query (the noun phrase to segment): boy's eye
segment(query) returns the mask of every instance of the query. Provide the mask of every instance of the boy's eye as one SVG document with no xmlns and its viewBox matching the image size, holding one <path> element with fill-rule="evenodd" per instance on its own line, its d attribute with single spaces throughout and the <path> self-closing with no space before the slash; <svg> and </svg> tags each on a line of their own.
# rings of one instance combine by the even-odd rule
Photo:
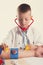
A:
<svg viewBox="0 0 43 65">
<path fill-rule="evenodd" d="M 26 21 L 30 20 L 26 18 L 25 18 Z"/>
</svg>

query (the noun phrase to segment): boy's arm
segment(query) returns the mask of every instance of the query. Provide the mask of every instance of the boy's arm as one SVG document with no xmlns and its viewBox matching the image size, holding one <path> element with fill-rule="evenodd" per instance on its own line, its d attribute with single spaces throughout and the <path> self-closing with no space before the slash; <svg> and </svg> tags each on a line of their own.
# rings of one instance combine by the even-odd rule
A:
<svg viewBox="0 0 43 65">
<path fill-rule="evenodd" d="M 31 50 L 30 51 L 19 49 L 18 50 L 18 58 L 22 58 L 31 57 L 35 56 L 35 51 Z M 10 49 L 8 52 L 2 51 L 1 56 L 0 54 L 0 58 L 10 59 Z"/>
<path fill-rule="evenodd" d="M 29 51 L 25 50 L 19 50 L 19 56 L 17 57 L 22 58 L 33 57 L 35 56 L 35 51 L 33 50 L 27 50 Z"/>
<path fill-rule="evenodd" d="M 43 50 L 42 51 L 43 47 L 37 46 L 37 45 L 30 45 L 31 48 L 31 50 L 23 50 L 23 49 L 18 49 L 18 58 L 33 57 L 33 56 L 37 56 L 38 55 L 38 57 L 41 57 L 39 56 L 40 52 L 43 52 Z M 9 58 L 10 59 L 10 54 L 11 53 L 10 50 L 8 52 L 2 51 L 2 53 L 1 53 L 0 58 L 6 58 L 6 59 Z M 4 47 L 7 47 L 5 44 Z M 38 49 L 41 49 L 41 50 L 38 50 Z M 39 51 L 41 51 L 39 52 Z"/>
</svg>

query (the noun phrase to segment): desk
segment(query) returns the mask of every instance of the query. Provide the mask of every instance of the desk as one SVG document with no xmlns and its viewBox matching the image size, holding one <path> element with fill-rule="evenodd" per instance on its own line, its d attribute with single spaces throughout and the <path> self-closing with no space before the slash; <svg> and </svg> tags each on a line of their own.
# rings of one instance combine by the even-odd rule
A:
<svg viewBox="0 0 43 65">
<path fill-rule="evenodd" d="M 5 65 L 39 65 L 43 65 L 43 58 L 30 57 L 31 58 L 26 58 L 18 59 L 14 60 L 16 59 L 6 60 L 5 61 Z M 16 64 L 14 64 L 14 63 L 15 63 Z"/>
</svg>

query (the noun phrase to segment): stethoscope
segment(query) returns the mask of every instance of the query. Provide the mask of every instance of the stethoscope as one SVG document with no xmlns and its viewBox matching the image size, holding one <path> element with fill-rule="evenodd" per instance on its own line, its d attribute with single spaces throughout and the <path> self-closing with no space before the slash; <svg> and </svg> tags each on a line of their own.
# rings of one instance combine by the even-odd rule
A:
<svg viewBox="0 0 43 65">
<path fill-rule="evenodd" d="M 15 18 L 14 22 L 17 24 L 20 29 L 24 32 L 31 26 L 34 21 L 35 20 L 31 17 L 32 22 L 29 24 L 27 28 L 22 28 L 20 24 L 18 23 L 17 22 L 18 18 Z M 22 36 L 25 35 L 27 39 L 28 43 L 29 41 L 27 35 L 22 33 L 21 31 Z M 22 43 L 23 43 L 23 42 L 22 41 Z M 25 44 L 24 45 L 25 47 Z"/>
<path fill-rule="evenodd" d="M 14 22 L 15 22 L 22 31 L 26 31 L 32 24 L 34 21 L 35 20 L 31 17 L 32 22 L 29 24 L 27 28 L 22 28 L 20 24 L 18 23 L 17 22 L 18 18 L 15 18 Z"/>
</svg>

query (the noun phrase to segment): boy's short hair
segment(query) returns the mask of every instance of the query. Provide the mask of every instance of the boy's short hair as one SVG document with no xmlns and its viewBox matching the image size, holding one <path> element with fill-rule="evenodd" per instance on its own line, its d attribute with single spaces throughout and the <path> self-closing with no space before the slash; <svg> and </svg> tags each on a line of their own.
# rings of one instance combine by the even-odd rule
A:
<svg viewBox="0 0 43 65">
<path fill-rule="evenodd" d="M 24 13 L 28 11 L 31 11 L 31 9 L 30 5 L 26 4 L 22 4 L 18 6 L 18 12 L 20 12 Z"/>
</svg>

